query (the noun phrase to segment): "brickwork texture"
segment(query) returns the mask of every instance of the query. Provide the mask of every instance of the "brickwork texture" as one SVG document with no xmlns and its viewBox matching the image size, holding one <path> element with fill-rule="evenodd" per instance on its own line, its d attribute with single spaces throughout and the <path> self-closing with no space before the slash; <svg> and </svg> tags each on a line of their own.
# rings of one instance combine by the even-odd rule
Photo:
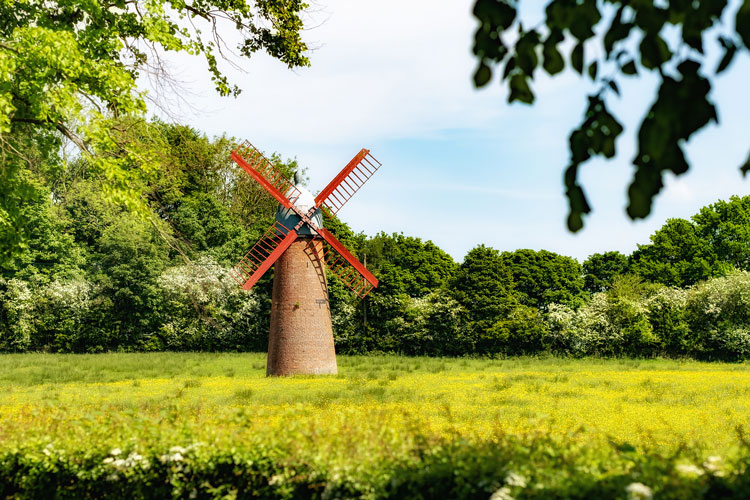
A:
<svg viewBox="0 0 750 500">
<path fill-rule="evenodd" d="M 322 261 L 322 242 L 308 238 L 298 238 L 275 263 L 267 367 L 267 376 L 276 376 L 300 374 L 337 374 L 337 367 L 324 263 Z"/>
</svg>

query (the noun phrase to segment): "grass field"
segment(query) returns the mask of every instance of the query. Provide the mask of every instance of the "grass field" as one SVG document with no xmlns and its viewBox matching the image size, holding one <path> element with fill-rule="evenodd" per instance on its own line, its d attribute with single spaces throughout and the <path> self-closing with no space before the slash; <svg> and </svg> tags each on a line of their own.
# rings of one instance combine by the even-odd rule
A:
<svg viewBox="0 0 750 500">
<path fill-rule="evenodd" d="M 608 360 L 528 359 L 491 360 L 382 357 L 339 357 L 340 376 L 266 378 L 264 354 L 154 354 L 57 355 L 29 354 L 0 356 L 0 452 L 44 455 L 79 452 L 121 460 L 113 450 L 137 457 L 152 453 L 208 454 L 236 450 L 270 449 L 279 456 L 293 456 L 329 475 L 369 478 L 385 464 L 415 460 L 415 450 L 440 448 L 459 442 L 474 446 L 545 442 L 576 453 L 576 467 L 590 454 L 618 462 L 624 449 L 645 456 L 671 457 L 684 471 L 709 459 L 732 467 L 747 454 L 741 435 L 750 422 L 750 365 L 657 360 Z M 696 480 L 707 471 L 695 469 Z M 627 470 L 626 462 L 613 468 Z"/>
</svg>

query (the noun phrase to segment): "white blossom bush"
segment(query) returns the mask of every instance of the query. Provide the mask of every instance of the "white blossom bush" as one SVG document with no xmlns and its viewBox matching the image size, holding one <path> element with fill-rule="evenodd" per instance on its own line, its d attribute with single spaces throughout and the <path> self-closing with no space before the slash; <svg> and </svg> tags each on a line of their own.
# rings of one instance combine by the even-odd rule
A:
<svg viewBox="0 0 750 500">
<path fill-rule="evenodd" d="M 476 340 L 469 335 L 466 326 L 468 320 L 465 309 L 445 290 L 438 290 L 423 297 L 409 297 L 405 295 L 399 298 L 400 302 L 401 313 L 388 322 L 388 327 L 393 330 L 398 337 L 402 352 L 408 354 L 447 355 L 455 355 L 470 352 L 475 348 Z"/>
<path fill-rule="evenodd" d="M 34 330 L 33 318 L 34 314 L 34 305 L 33 294 L 28 283 L 17 279 L 5 280 L 0 279 L 0 351 L 25 351 L 30 347 Z"/>
<path fill-rule="evenodd" d="M 748 330 L 750 330 L 750 271 L 737 271 L 722 277 L 714 278 L 698 284 L 689 290 L 686 308 L 687 322 L 697 345 L 696 350 L 698 355 L 712 359 L 745 359 L 750 353 L 750 344 L 748 338 Z"/>
<path fill-rule="evenodd" d="M 593 295 L 589 302 L 577 310 L 558 304 L 550 305 L 546 318 L 550 333 L 553 350 L 578 356 L 591 355 L 630 355 L 651 356 L 655 355 L 686 356 L 714 359 L 750 359 L 750 271 L 735 271 L 726 276 L 713 278 L 686 289 L 668 287 L 646 288 L 644 293 L 619 293 L 615 290 Z"/>
<path fill-rule="evenodd" d="M 78 350 L 77 347 L 85 343 L 85 339 L 92 334 L 89 322 L 89 315 L 95 291 L 94 287 L 89 281 L 82 277 L 65 280 L 56 280 L 37 290 L 35 303 L 37 323 L 36 332 L 37 337 L 36 345 L 51 350 L 68 352 Z"/>
<path fill-rule="evenodd" d="M 674 356 L 681 356 L 689 354 L 695 350 L 695 338 L 691 335 L 687 321 L 686 308 L 689 290 L 685 289 L 664 286 L 645 299 L 645 306 L 648 311 L 648 318 L 654 333 L 658 340 L 659 350 L 658 354 Z"/>
<path fill-rule="evenodd" d="M 1 305 L 0 322 L 0 350 L 7 351 L 39 350 L 52 351 L 75 351 L 85 330 L 90 330 L 88 317 L 94 292 L 92 284 L 84 278 L 80 276 L 68 279 L 46 282 L 41 279 L 31 283 L 14 279 L 0 284 Z"/>
<path fill-rule="evenodd" d="M 18 280 L 10 280 L 0 287 L 2 298 L 2 311 L 0 323 L 0 350 L 9 351 L 28 350 L 66 352 L 76 351 L 80 345 L 85 343 L 85 337 L 99 332 L 90 322 L 89 315 L 95 291 L 93 285 L 82 276 L 55 280 L 49 282 L 39 279 L 31 283 Z"/>
<path fill-rule="evenodd" d="M 338 300 L 334 308 L 331 304 L 331 318 L 335 341 L 338 350 L 342 348 L 347 349 L 355 342 L 359 333 L 355 327 L 357 320 L 357 309 L 354 302 L 350 300 Z"/>
<path fill-rule="evenodd" d="M 260 303 L 254 291 L 245 292 L 229 274 L 229 268 L 224 267 L 209 257 L 203 256 L 194 263 L 167 268 L 157 279 L 162 301 L 157 305 L 161 326 L 147 341 L 144 347 L 150 349 L 195 350 L 199 349 L 218 350 L 245 350 L 262 347 L 267 333 L 260 311 Z"/>
<path fill-rule="evenodd" d="M 552 339 L 551 344 L 554 349 L 564 351 L 575 356 L 600 355 L 649 355 L 653 353 L 653 347 L 657 342 L 647 316 L 648 311 L 644 301 L 630 298 L 613 296 L 611 292 L 595 293 L 588 302 L 576 310 L 560 304 L 551 304 L 548 309 L 547 321 Z"/>
</svg>

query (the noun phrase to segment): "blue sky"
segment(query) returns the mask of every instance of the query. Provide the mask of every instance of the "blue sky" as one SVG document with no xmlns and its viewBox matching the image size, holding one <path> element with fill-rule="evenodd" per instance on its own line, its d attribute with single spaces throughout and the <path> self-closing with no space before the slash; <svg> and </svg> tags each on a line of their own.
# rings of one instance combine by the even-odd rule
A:
<svg viewBox="0 0 750 500">
<path fill-rule="evenodd" d="M 241 63 L 245 73 L 225 65 L 229 77 L 244 90 L 238 99 L 219 97 L 213 90 L 203 61 L 186 57 L 169 58 L 171 70 L 182 83 L 181 97 L 189 106 L 162 93 L 161 99 L 173 116 L 213 136 L 224 134 L 252 141 L 259 149 L 295 158 L 308 169 L 311 191 L 321 190 L 361 147 L 367 147 L 384 166 L 338 214 L 356 230 L 372 235 L 382 230 L 430 239 L 458 260 L 480 242 L 500 250 L 545 249 L 584 260 L 589 254 L 610 250 L 631 252 L 670 217 L 689 217 L 704 205 L 735 195 L 750 195 L 750 179 L 744 181 L 738 170 L 750 151 L 750 58 L 743 52 L 715 86 L 712 95 L 719 112 L 720 124 L 696 134 L 687 149 L 692 171 L 678 178 L 670 177 L 648 220 L 633 222 L 625 216 L 626 191 L 631 176 L 637 126 L 655 94 L 655 79 L 649 74 L 621 81 L 622 98 L 610 100 L 610 108 L 627 128 L 617 143 L 618 157 L 615 161 L 594 160 L 584 165 L 580 176 L 593 210 L 581 232 L 572 235 L 564 228 L 567 209 L 561 174 L 568 161 L 567 136 L 580 120 L 591 84 L 569 70 L 552 80 L 538 73 L 533 86 L 538 99 L 533 107 L 506 103 L 506 90 L 494 79 L 486 89 L 474 90 L 470 82 L 474 64 L 470 50 L 475 23 L 471 15 L 471 1 L 327 1 L 314 4 L 307 18 L 306 42 L 312 46 L 311 67 L 293 70 L 263 54 Z M 543 9 L 543 2 L 530 2 L 523 15 L 532 22 Z"/>
</svg>

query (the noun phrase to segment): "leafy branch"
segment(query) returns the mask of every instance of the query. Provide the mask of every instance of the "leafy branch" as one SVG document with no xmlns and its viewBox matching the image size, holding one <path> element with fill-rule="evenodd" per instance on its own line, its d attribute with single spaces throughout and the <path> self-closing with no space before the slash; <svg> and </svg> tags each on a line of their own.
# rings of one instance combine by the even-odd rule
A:
<svg viewBox="0 0 750 500">
<path fill-rule="evenodd" d="M 663 176 L 667 171 L 677 175 L 685 173 L 690 166 L 684 154 L 684 145 L 693 134 L 712 122 L 718 122 L 716 108 L 709 98 L 712 80 L 728 69 L 738 52 L 750 48 L 750 0 L 744 0 L 734 13 L 734 23 L 730 21 L 732 13 L 726 0 L 691 1 L 673 0 L 659 4 L 644 0 L 553 0 L 546 6 L 544 22 L 527 31 L 518 17 L 519 0 L 476 0 L 473 11 L 480 25 L 475 33 L 473 52 L 478 62 L 474 75 L 475 87 L 488 85 L 494 71 L 502 69 L 500 80 L 506 81 L 509 89 L 508 102 L 534 103 L 535 98 L 531 84 L 539 66 L 552 77 L 565 70 L 566 61 L 560 46 L 570 40 L 574 44 L 566 60 L 574 71 L 598 84 L 599 90 L 590 97 L 582 122 L 569 136 L 570 162 L 565 171 L 564 182 L 569 203 L 568 229 L 575 232 L 583 228 L 583 216 L 591 210 L 578 178 L 579 167 L 593 156 L 616 157 L 616 140 L 622 132 L 622 125 L 607 109 L 607 99 L 612 94 L 619 95 L 619 81 L 646 71 L 654 72 L 660 80 L 657 96 L 640 125 L 638 136 L 638 153 L 633 161 L 635 172 L 629 188 L 627 213 L 633 219 L 649 216 L 654 198 L 663 187 Z M 708 68 L 709 61 L 705 54 L 704 41 L 708 36 L 723 49 L 722 57 L 715 69 Z M 680 35 L 677 40 L 666 40 L 665 33 L 669 25 L 679 28 Z M 503 40 L 517 30 L 517 42 L 507 45 Z M 741 169 L 743 174 L 750 172 L 750 156 Z M 603 68 L 612 69 L 612 74 L 602 75 Z"/>
</svg>

